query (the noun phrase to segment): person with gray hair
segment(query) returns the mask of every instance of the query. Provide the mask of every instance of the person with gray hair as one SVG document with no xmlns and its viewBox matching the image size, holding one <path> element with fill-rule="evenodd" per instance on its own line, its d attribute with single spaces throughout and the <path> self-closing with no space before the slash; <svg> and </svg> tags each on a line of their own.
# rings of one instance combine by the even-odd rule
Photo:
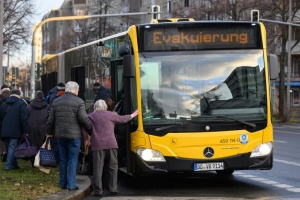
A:
<svg viewBox="0 0 300 200">
<path fill-rule="evenodd" d="M 65 86 L 65 92 L 69 92 L 75 94 L 76 94 L 77 91 L 77 94 L 79 90 L 79 86 L 78 83 L 77 83 L 73 81 L 69 81 Z"/>
<path fill-rule="evenodd" d="M 107 111 L 107 106 L 104 100 L 99 100 L 95 101 L 94 108 L 94 112 L 88 115 L 92 123 L 92 129 L 90 143 L 92 152 L 93 160 L 93 196 L 100 196 L 103 194 L 102 177 L 104 165 L 108 165 L 109 171 L 109 187 L 110 195 L 117 195 L 117 183 L 118 163 L 117 156 L 118 150 L 118 146 L 115 135 L 114 130 L 115 124 L 120 123 L 126 123 L 139 114 L 139 110 L 137 110 L 130 115 L 121 116 L 114 112 Z M 104 162 L 108 159 L 108 163 Z"/>
<path fill-rule="evenodd" d="M 92 125 L 90 120 L 87 114 L 84 101 L 78 97 L 79 86 L 76 82 L 70 81 L 65 86 L 65 93 L 61 96 L 53 101 L 49 117 L 47 123 L 47 136 L 50 137 L 55 136 L 58 145 L 59 155 L 59 163 L 60 173 L 59 186 L 63 189 L 67 189 L 71 191 L 80 189 L 76 185 L 76 171 L 82 136 L 81 133 L 81 127 L 85 128 L 89 132 L 91 131 Z"/>
</svg>

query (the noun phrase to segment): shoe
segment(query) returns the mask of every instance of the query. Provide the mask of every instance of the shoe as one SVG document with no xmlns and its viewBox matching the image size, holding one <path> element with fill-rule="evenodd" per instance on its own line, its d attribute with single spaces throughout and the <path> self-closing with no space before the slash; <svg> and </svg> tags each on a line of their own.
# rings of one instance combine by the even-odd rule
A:
<svg viewBox="0 0 300 200">
<path fill-rule="evenodd" d="M 102 193 L 101 192 L 96 190 L 97 191 L 92 192 L 92 195 L 95 196 L 102 196 Z"/>
<path fill-rule="evenodd" d="M 114 196 L 118 194 L 118 192 L 116 191 L 111 191 L 110 190 L 109 195 Z"/>
<path fill-rule="evenodd" d="M 20 169 L 20 167 L 18 166 L 14 167 L 13 167 L 9 169 L 4 169 L 7 171 L 16 169 Z"/>
<path fill-rule="evenodd" d="M 73 188 L 68 188 L 69 191 L 72 191 L 79 190 L 79 188 L 80 187 L 76 186 Z"/>
</svg>

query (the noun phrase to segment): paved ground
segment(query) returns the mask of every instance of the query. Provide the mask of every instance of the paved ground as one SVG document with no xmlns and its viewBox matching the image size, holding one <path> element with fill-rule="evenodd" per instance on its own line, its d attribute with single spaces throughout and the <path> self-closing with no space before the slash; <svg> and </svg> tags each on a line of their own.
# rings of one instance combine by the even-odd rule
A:
<svg viewBox="0 0 300 200">
<path fill-rule="evenodd" d="M 60 192 L 56 193 L 44 198 L 40 198 L 39 200 L 79 200 L 83 199 L 90 194 L 91 190 L 90 191 L 91 182 L 90 178 L 87 176 L 83 176 L 77 175 L 76 178 L 77 185 L 79 188 L 79 190 L 75 191 L 61 190 Z"/>
</svg>

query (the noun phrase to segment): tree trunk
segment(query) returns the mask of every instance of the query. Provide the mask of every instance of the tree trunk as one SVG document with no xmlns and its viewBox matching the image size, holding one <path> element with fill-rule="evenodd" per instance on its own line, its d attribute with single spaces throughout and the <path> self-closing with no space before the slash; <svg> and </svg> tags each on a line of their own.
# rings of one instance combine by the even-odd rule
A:
<svg viewBox="0 0 300 200">
<path fill-rule="evenodd" d="M 280 57 L 280 68 L 279 79 L 280 77 L 279 84 L 279 117 L 282 122 L 286 121 L 285 108 L 285 101 L 284 99 L 286 91 L 285 88 L 285 67 L 287 63 L 287 58 L 286 45 L 287 41 L 283 36 L 282 41 L 282 49 Z"/>
</svg>

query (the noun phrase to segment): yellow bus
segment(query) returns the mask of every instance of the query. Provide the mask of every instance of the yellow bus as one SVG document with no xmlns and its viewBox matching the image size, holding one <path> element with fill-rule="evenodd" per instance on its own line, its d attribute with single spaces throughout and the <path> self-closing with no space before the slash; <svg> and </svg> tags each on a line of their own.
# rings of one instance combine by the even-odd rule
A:
<svg viewBox="0 0 300 200">
<path fill-rule="evenodd" d="M 119 114 L 128 114 L 138 108 L 142 113 L 126 125 L 118 125 L 115 131 L 119 146 L 119 169 L 134 176 L 154 174 L 192 174 L 202 172 L 213 171 L 222 175 L 230 175 L 236 170 L 271 169 L 273 165 L 273 130 L 271 117 L 270 94 L 270 79 L 277 78 L 277 60 L 275 55 L 268 55 L 266 41 L 266 31 L 264 25 L 259 22 L 231 22 L 176 21 L 133 25 L 125 32 L 80 46 L 61 53 L 44 63 L 44 79 L 47 83 L 47 64 L 53 59 L 58 59 L 57 76 L 62 78 L 56 82 L 74 80 L 80 83 L 81 96 L 87 103 L 87 107 L 92 105 L 94 97 L 92 86 L 95 81 L 102 82 L 104 78 L 111 78 L 112 99 L 117 103 L 116 110 Z"/>
</svg>

